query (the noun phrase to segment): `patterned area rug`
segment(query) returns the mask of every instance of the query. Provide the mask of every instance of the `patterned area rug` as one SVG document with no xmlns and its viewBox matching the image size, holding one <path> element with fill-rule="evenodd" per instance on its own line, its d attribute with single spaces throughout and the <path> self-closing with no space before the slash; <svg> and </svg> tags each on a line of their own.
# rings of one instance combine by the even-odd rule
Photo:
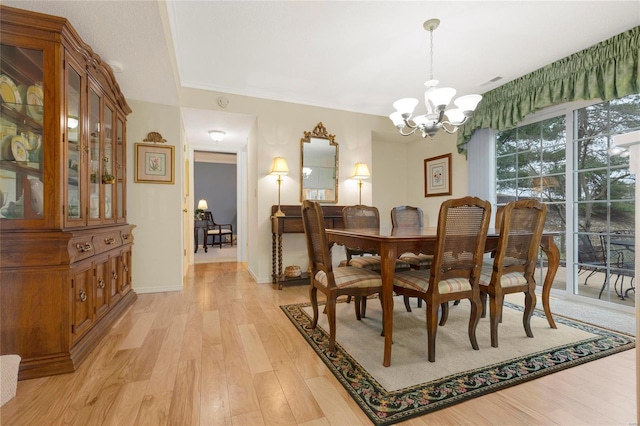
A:
<svg viewBox="0 0 640 426">
<path fill-rule="evenodd" d="M 426 358 L 426 330 L 424 309 L 413 308 L 413 313 L 405 312 L 401 299 L 396 299 L 394 317 L 394 338 L 391 367 L 382 367 L 383 338 L 380 334 L 381 324 L 378 300 L 370 300 L 367 309 L 367 318 L 357 322 L 352 304 L 339 303 L 337 325 L 337 347 L 334 353 L 328 353 L 328 328 L 325 315 L 321 314 L 318 327 L 310 329 L 312 314 L 308 303 L 280 306 L 283 311 L 375 425 L 392 424 L 429 413 L 495 391 L 635 347 L 635 339 L 630 336 L 554 315 L 558 330 L 550 329 L 542 312 L 536 310 L 532 319 L 533 339 L 527 338 L 522 327 L 522 307 L 505 301 L 503 321 L 499 328 L 499 348 L 491 348 L 488 337 L 488 318 L 483 318 L 478 327 L 479 352 L 472 350 L 466 333 L 470 306 L 463 304 L 451 308 L 447 325 L 438 328 L 436 343 L 436 363 L 429 363 Z"/>
</svg>

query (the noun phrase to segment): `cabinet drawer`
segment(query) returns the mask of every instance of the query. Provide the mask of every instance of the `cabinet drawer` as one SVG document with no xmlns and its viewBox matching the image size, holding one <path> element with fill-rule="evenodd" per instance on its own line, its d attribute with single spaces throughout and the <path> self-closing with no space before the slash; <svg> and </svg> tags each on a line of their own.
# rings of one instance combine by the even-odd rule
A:
<svg viewBox="0 0 640 426">
<path fill-rule="evenodd" d="M 93 243 L 96 254 L 102 253 L 122 245 L 121 231 L 112 231 L 98 234 L 93 237 Z"/>
<path fill-rule="evenodd" d="M 121 230 L 120 233 L 122 241 L 122 245 L 131 244 L 133 243 L 133 235 L 130 228 L 126 229 L 128 230 Z"/>
<path fill-rule="evenodd" d="M 87 236 L 82 236 L 73 238 L 69 240 L 68 248 L 68 252 L 70 257 L 70 263 L 73 263 L 83 259 L 89 258 L 95 254 L 95 248 L 90 235 L 85 235 Z"/>
</svg>

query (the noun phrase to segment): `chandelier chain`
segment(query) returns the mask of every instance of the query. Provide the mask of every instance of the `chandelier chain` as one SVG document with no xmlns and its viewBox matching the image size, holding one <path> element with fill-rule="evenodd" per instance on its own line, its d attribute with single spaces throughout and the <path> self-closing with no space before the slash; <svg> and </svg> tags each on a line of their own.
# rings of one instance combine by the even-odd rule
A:
<svg viewBox="0 0 640 426">
<path fill-rule="evenodd" d="M 434 79 L 433 76 L 433 29 L 431 29 L 430 32 L 430 78 L 428 79 L 432 80 Z"/>
</svg>

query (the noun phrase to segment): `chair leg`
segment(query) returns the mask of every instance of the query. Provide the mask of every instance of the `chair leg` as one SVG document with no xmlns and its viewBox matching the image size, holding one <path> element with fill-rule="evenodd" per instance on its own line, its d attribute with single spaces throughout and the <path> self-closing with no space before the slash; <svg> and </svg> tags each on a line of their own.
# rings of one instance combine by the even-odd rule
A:
<svg viewBox="0 0 640 426">
<path fill-rule="evenodd" d="M 435 362 L 435 345 L 438 323 L 438 308 L 431 303 L 427 303 L 426 310 L 427 333 L 428 335 L 428 358 L 429 362 Z"/>
<path fill-rule="evenodd" d="M 367 296 L 362 296 L 361 305 L 361 318 L 365 318 L 366 316 L 367 298 Z"/>
<path fill-rule="evenodd" d="M 379 295 L 379 298 L 382 310 L 382 326 L 381 335 L 383 338 L 385 334 L 384 325 L 384 310 L 383 297 L 381 292 Z"/>
<path fill-rule="evenodd" d="M 481 302 L 482 311 L 481 314 L 481 318 L 486 318 L 487 310 L 487 293 L 486 291 L 482 291 L 480 292 Z"/>
<path fill-rule="evenodd" d="M 362 297 L 360 296 L 355 296 L 355 300 L 354 307 L 357 320 L 360 321 L 361 319 L 361 309 Z"/>
<path fill-rule="evenodd" d="M 480 350 L 477 342 L 476 333 L 477 326 L 480 320 L 480 314 L 481 316 L 480 307 L 480 303 L 479 299 L 470 299 L 471 305 L 471 309 L 468 330 L 469 337 L 473 350 Z"/>
<path fill-rule="evenodd" d="M 336 327 L 336 298 L 328 298 L 327 303 L 327 317 L 329 324 L 329 349 L 328 347 L 329 352 L 335 352 Z"/>
<path fill-rule="evenodd" d="M 491 294 L 489 303 L 490 305 L 490 330 L 491 346 L 497 348 L 498 346 L 498 327 L 502 313 L 504 295 L 500 292 L 492 295 Z"/>
<path fill-rule="evenodd" d="M 417 300 L 417 307 L 420 308 L 422 307 L 422 300 L 423 299 L 419 298 Z"/>
<path fill-rule="evenodd" d="M 311 283 L 310 292 L 310 300 L 313 311 L 313 318 L 311 326 L 312 329 L 316 327 L 317 325 L 319 315 L 318 311 L 317 292 L 317 288 L 312 284 Z"/>
<path fill-rule="evenodd" d="M 534 290 L 529 290 L 525 295 L 525 308 L 523 318 L 523 325 L 527 336 L 532 338 L 534 337 L 531 329 L 530 322 L 536 303 L 536 296 Z"/>
<path fill-rule="evenodd" d="M 444 302 L 440 305 L 441 309 L 441 318 L 439 324 L 439 326 L 444 326 L 446 323 L 448 318 L 449 310 L 449 306 L 448 302 Z"/>
<path fill-rule="evenodd" d="M 407 312 L 412 312 L 410 305 L 410 298 L 408 296 L 404 296 L 403 298 L 404 300 L 404 304 Z"/>
</svg>

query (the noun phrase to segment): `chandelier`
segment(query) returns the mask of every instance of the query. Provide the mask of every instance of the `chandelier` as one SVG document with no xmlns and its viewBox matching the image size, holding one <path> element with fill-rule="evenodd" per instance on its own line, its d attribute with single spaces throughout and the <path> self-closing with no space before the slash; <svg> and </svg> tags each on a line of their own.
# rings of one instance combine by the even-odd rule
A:
<svg viewBox="0 0 640 426">
<path fill-rule="evenodd" d="M 426 114 L 412 117 L 413 112 L 420 100 L 413 98 L 402 98 L 392 104 L 396 111 L 389 116 L 397 129 L 404 136 L 410 136 L 419 129 L 424 139 L 427 135 L 432 138 L 441 128 L 448 133 L 455 133 L 459 126 L 463 125 L 473 113 L 481 99 L 481 95 L 474 94 L 459 97 L 453 102 L 458 107 L 446 110 L 448 105 L 456 94 L 456 90 L 452 88 L 436 88 L 439 82 L 433 78 L 433 32 L 440 24 L 440 19 L 430 19 L 423 23 L 424 29 L 430 33 L 430 78 L 425 84 L 426 88 L 425 95 Z M 407 133 L 404 128 L 410 129 Z"/>
</svg>

